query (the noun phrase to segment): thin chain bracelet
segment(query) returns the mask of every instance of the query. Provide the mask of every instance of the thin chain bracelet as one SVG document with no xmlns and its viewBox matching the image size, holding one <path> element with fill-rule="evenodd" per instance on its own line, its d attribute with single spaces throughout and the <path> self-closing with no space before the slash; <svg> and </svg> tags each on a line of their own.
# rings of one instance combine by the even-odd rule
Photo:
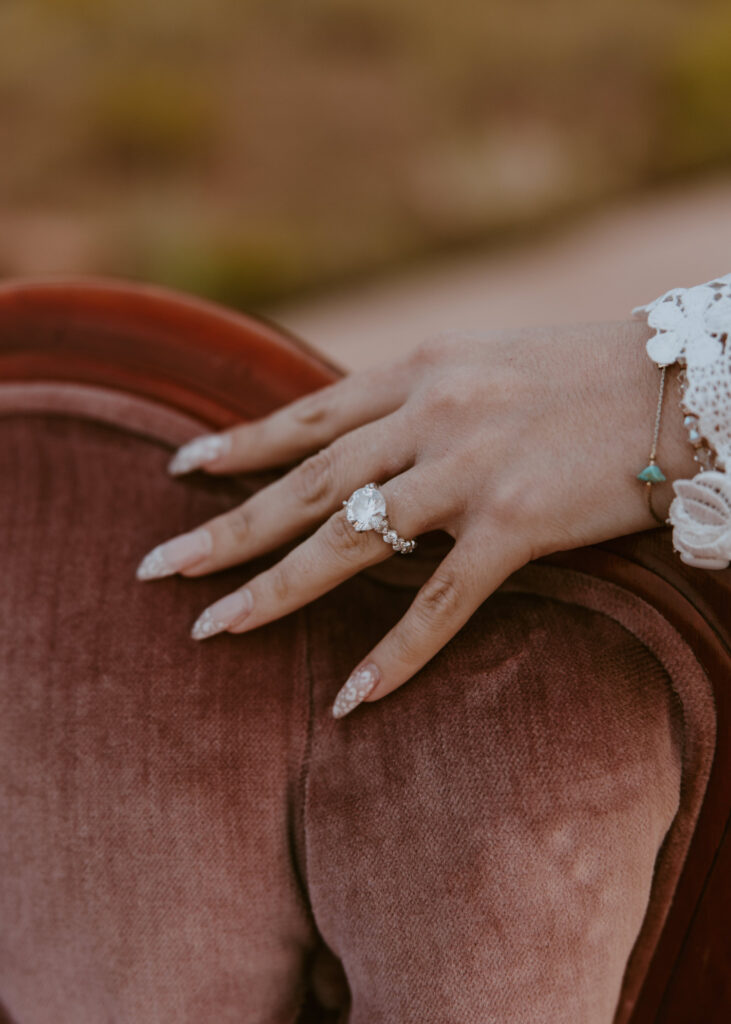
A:
<svg viewBox="0 0 731 1024">
<path fill-rule="evenodd" d="M 663 482 L 667 479 L 665 475 L 656 463 L 657 446 L 662 413 L 666 374 L 668 364 L 660 364 L 659 368 L 661 372 L 660 387 L 651 449 L 648 464 L 636 477 L 646 485 L 646 495 L 648 508 L 655 521 L 661 525 L 666 525 L 666 520 L 659 516 L 654 509 L 652 498 L 652 489 L 655 484 Z"/>
</svg>

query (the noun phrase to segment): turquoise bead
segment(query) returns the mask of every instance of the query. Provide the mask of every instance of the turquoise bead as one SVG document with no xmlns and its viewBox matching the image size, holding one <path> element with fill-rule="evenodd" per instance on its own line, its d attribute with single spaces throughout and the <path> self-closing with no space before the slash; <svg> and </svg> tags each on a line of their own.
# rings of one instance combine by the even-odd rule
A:
<svg viewBox="0 0 731 1024">
<path fill-rule="evenodd" d="M 636 475 L 638 479 L 644 482 L 655 483 L 664 482 L 666 477 L 657 465 L 652 463 Z"/>
</svg>

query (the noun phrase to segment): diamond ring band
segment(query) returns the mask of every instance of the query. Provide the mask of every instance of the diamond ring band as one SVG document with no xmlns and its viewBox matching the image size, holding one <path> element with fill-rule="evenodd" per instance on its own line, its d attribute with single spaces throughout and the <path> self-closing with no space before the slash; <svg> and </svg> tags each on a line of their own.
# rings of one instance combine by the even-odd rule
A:
<svg viewBox="0 0 731 1024">
<path fill-rule="evenodd" d="M 405 539 L 392 529 L 387 517 L 385 499 L 377 484 L 371 482 L 353 492 L 349 499 L 343 502 L 348 520 L 358 532 L 373 530 L 382 535 L 384 542 L 390 544 L 394 551 L 405 554 L 413 552 L 417 541 Z"/>
</svg>

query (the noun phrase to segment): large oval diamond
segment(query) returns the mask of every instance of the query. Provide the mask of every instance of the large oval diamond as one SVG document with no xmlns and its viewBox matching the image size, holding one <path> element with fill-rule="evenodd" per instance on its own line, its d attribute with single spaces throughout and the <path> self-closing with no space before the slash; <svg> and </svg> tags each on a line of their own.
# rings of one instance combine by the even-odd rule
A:
<svg viewBox="0 0 731 1024">
<path fill-rule="evenodd" d="M 369 484 L 353 492 L 346 504 L 346 517 L 358 531 L 373 529 L 386 512 L 386 505 L 384 497 L 374 484 Z"/>
</svg>

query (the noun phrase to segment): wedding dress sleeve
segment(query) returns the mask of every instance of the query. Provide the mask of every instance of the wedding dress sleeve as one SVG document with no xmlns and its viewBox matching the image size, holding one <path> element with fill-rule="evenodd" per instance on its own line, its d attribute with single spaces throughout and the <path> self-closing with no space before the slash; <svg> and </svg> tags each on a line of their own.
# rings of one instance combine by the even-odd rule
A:
<svg viewBox="0 0 731 1024">
<path fill-rule="evenodd" d="M 731 273 L 698 286 L 672 289 L 648 304 L 632 311 L 638 316 L 645 316 L 654 333 L 647 343 L 648 356 L 660 366 L 679 363 L 683 417 L 700 471 L 692 478 L 673 481 L 674 498 L 669 509 L 668 521 L 673 527 L 673 545 L 683 561 L 690 565 L 710 569 L 725 569 L 731 560 Z"/>
</svg>

